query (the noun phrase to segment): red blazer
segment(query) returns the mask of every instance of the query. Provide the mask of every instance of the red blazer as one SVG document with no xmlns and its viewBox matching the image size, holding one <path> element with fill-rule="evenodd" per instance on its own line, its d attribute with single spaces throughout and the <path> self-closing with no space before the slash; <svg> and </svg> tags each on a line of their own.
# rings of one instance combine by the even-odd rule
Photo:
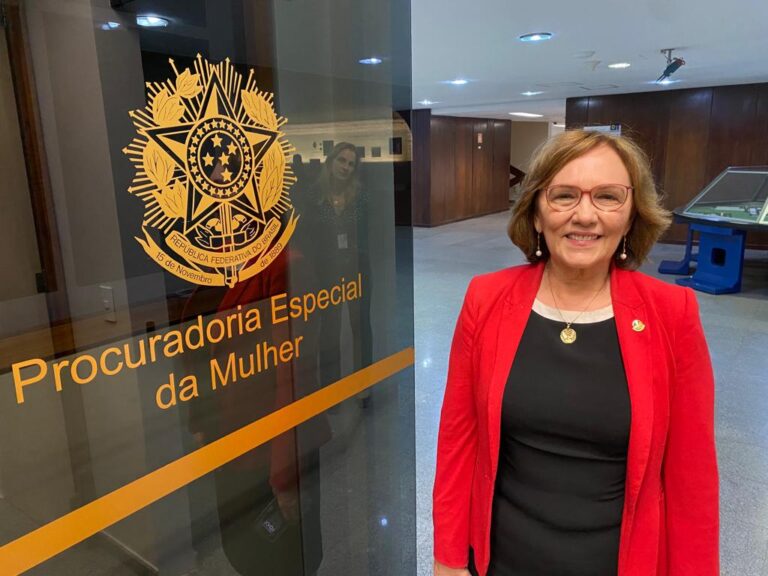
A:
<svg viewBox="0 0 768 576">
<path fill-rule="evenodd" d="M 615 319 L 631 402 L 631 422 L 618 568 L 618 576 L 717 576 L 719 572 L 718 534 L 719 530 L 718 481 L 713 424 L 714 385 L 711 364 L 693 292 L 642 274 L 614 268 L 611 273 L 611 292 Z M 477 277 L 470 283 L 454 334 L 439 432 L 433 507 L 435 560 L 449 567 L 466 567 L 471 545 L 479 575 L 485 576 L 489 564 L 491 513 L 499 451 L 502 398 L 511 366 L 541 280 L 544 265 L 524 265 Z M 639 320 L 646 326 L 640 331 L 633 329 L 633 320 Z"/>
</svg>

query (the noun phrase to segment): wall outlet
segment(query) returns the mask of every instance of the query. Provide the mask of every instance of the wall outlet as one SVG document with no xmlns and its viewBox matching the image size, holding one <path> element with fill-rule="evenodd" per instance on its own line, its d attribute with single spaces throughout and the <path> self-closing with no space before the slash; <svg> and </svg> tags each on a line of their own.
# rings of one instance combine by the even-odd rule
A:
<svg viewBox="0 0 768 576">
<path fill-rule="evenodd" d="M 115 323 L 117 322 L 117 318 L 115 306 L 113 288 L 107 285 L 101 285 L 99 286 L 102 303 L 102 312 L 103 312 L 105 321 Z"/>
</svg>

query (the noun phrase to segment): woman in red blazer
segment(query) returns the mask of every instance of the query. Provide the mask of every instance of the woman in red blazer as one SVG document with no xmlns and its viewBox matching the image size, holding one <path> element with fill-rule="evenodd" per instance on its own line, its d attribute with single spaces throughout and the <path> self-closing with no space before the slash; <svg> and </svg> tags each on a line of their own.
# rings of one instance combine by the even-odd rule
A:
<svg viewBox="0 0 768 576">
<path fill-rule="evenodd" d="M 509 235 L 532 263 L 472 279 L 455 330 L 440 425 L 433 507 L 435 574 L 439 576 L 599 576 L 714 576 L 718 574 L 718 483 L 713 425 L 713 374 L 693 292 L 635 272 L 669 222 L 669 214 L 660 206 L 646 157 L 631 140 L 595 132 L 569 131 L 548 141 L 535 156 L 510 222 Z"/>
</svg>

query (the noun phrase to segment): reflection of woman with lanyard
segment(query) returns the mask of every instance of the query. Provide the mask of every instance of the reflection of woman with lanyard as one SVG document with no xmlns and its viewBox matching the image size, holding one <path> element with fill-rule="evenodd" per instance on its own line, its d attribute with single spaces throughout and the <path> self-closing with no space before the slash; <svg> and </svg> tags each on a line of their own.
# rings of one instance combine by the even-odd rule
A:
<svg viewBox="0 0 768 576">
<path fill-rule="evenodd" d="M 367 201 L 360 188 L 358 152 L 353 144 L 343 142 L 336 145 L 328 156 L 313 191 L 312 200 L 317 212 L 308 216 L 316 221 L 317 230 L 312 239 L 315 251 L 316 276 L 320 287 L 328 288 L 342 279 L 353 280 L 362 275 L 362 298 L 347 302 L 354 347 L 354 370 L 359 369 L 372 363 L 372 341 L 370 319 L 370 301 L 371 291 L 368 240 Z M 321 364 L 321 379 L 323 384 L 334 382 L 341 377 L 340 343 L 342 306 L 329 306 L 322 317 L 320 358 Z"/>
</svg>

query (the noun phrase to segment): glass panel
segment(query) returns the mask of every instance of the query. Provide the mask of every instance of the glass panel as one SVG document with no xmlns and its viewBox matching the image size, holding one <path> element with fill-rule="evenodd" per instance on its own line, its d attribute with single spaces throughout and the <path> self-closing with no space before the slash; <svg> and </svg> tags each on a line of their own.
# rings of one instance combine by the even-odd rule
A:
<svg viewBox="0 0 768 576">
<path fill-rule="evenodd" d="M 691 216 L 700 216 L 715 220 L 748 222 L 757 223 L 764 212 L 766 201 L 768 197 L 768 169 L 756 167 L 757 168 L 729 168 L 720 175 L 701 192 L 685 209 L 684 214 Z"/>
<path fill-rule="evenodd" d="M 415 512 L 412 245 L 410 226 L 395 226 L 396 197 L 410 202 L 410 13 L 407 1 L 292 2 L 178 0 L 70 1 L 25 0 L 8 3 L 7 58 L 15 65 L 0 71 L 1 118 L 14 119 L 40 153 L 34 156 L 11 131 L 3 135 L 0 166 L 36 166 L 42 175 L 39 197 L 51 205 L 49 221 L 30 198 L 34 188 L 20 176 L 13 205 L 25 219 L 26 249 L 9 255 L 15 288 L 0 296 L 0 565 L 11 571 L 34 574 L 395 575 L 415 573 Z M 29 284 L 36 271 L 54 279 L 49 285 Z M 27 95 L 26 106 L 14 105 L 13 90 Z M 53 253 L 51 268 L 39 254 Z M 359 63 L 375 55 L 379 64 Z"/>
</svg>

